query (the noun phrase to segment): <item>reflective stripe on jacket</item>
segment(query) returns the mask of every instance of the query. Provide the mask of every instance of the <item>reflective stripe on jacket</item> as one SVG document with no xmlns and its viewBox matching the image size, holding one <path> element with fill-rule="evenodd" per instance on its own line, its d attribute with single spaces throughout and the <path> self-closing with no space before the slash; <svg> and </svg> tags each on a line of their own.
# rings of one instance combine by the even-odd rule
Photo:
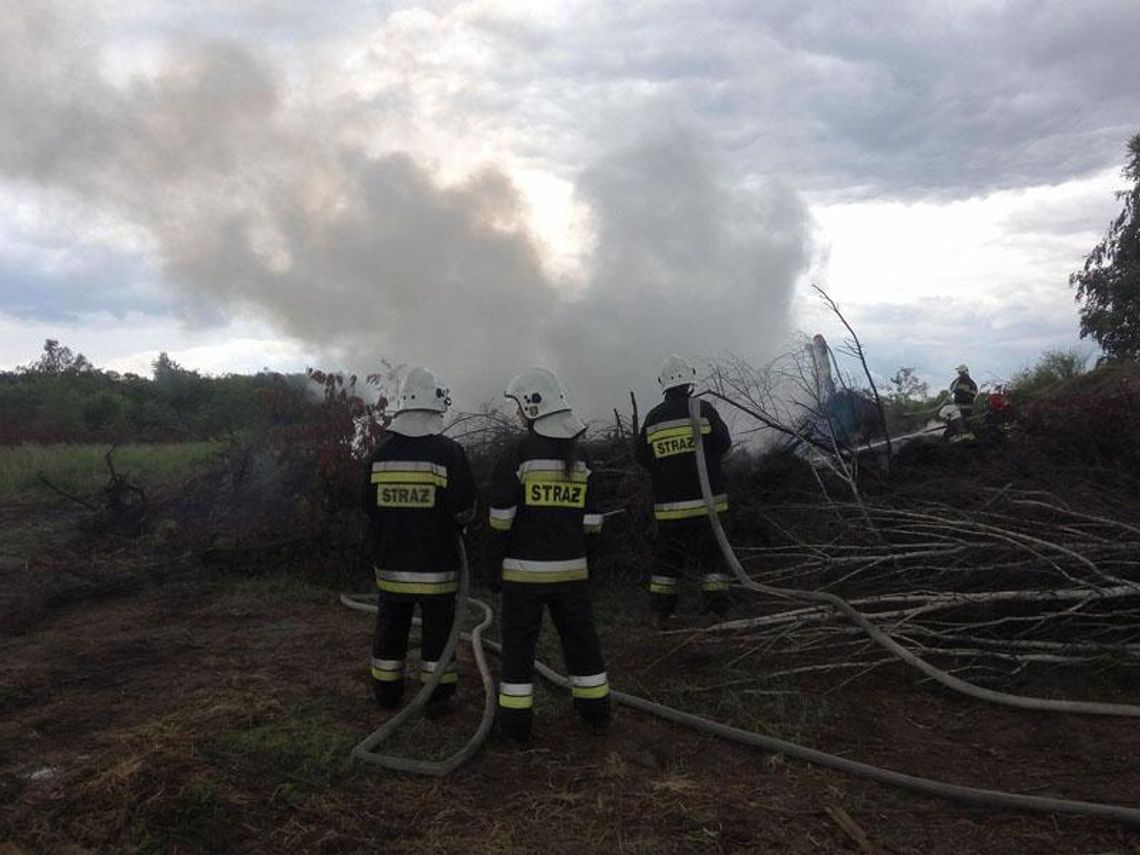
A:
<svg viewBox="0 0 1140 855">
<path fill-rule="evenodd" d="M 585 580 L 588 574 L 584 536 L 601 530 L 603 517 L 596 505 L 589 457 L 584 449 L 576 448 L 571 464 L 566 464 L 566 454 L 573 440 L 548 438 L 529 431 L 505 451 L 495 467 L 490 500 L 489 526 L 504 537 L 502 576 L 504 582 L 549 583 Z"/>
<path fill-rule="evenodd" d="M 363 507 L 370 520 L 374 551 L 377 558 L 377 585 L 382 591 L 405 594 L 448 593 L 456 590 L 459 558 L 456 529 L 472 520 L 476 500 L 474 478 L 465 453 L 457 442 L 441 435 L 412 436 L 390 433 L 382 441 L 370 460 L 364 488 Z"/>
<path fill-rule="evenodd" d="M 650 471 L 655 502 L 655 519 L 672 520 L 704 515 L 705 511 L 694 454 L 695 442 L 688 413 L 689 396 L 682 390 L 670 390 L 663 401 L 646 414 L 636 448 L 638 462 Z M 722 461 L 731 447 L 731 438 L 727 427 L 713 405 L 703 399 L 700 403 L 700 429 L 714 502 L 718 512 L 726 510 L 728 505 Z"/>
</svg>

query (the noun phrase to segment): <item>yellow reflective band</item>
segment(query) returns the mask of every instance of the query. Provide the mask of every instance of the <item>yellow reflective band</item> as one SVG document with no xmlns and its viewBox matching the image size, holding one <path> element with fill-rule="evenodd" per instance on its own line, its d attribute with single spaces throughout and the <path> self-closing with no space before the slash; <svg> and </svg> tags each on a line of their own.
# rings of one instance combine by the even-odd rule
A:
<svg viewBox="0 0 1140 855">
<path fill-rule="evenodd" d="M 703 502 L 700 506 L 691 508 L 686 508 L 662 510 L 654 510 L 654 516 L 656 520 L 669 520 L 703 516 L 707 515 Z M 726 511 L 728 507 L 728 501 L 726 500 L 716 502 L 715 509 L 718 513 Z"/>
<path fill-rule="evenodd" d="M 577 508 L 585 507 L 586 489 L 585 483 L 577 483 L 565 480 L 541 479 L 532 479 L 532 472 L 524 477 L 524 501 L 527 506 Z"/>
<path fill-rule="evenodd" d="M 430 508 L 435 506 L 435 485 L 400 485 L 378 484 L 377 489 L 377 507 L 424 508 Z"/>
<path fill-rule="evenodd" d="M 665 584 L 657 582 L 651 582 L 649 589 L 650 593 L 671 594 L 676 593 L 676 585 L 672 584 Z"/>
<path fill-rule="evenodd" d="M 393 682 L 403 680 L 403 671 L 387 671 L 379 669 L 375 667 L 371 667 L 371 675 L 375 680 L 383 682 Z"/>
<path fill-rule="evenodd" d="M 692 437 L 691 426 L 685 425 L 654 431 L 647 432 L 647 440 L 651 443 L 661 439 L 665 439 L 681 437 Z M 700 429 L 702 435 L 711 433 L 711 426 L 705 421 L 703 421 Z"/>
<path fill-rule="evenodd" d="M 400 581 L 384 580 L 377 580 L 377 586 L 380 590 L 392 593 L 411 594 L 443 594 L 456 592 L 458 588 L 458 581 L 434 583 L 426 582 L 398 582 Z"/>
<path fill-rule="evenodd" d="M 561 571 L 531 571 L 511 569 L 504 569 L 502 575 L 503 581 L 527 583 L 550 583 L 585 580 L 589 577 L 587 567 L 580 568 Z"/>
<path fill-rule="evenodd" d="M 703 582 L 701 586 L 702 591 L 714 591 L 727 590 L 729 586 L 728 582 L 718 581 L 713 582 Z"/>
<path fill-rule="evenodd" d="M 567 481 L 575 483 L 587 483 L 589 472 L 573 470 L 567 475 L 563 468 L 551 470 L 531 470 L 524 473 L 522 479 L 524 483 L 553 481 L 560 482 Z"/>
<path fill-rule="evenodd" d="M 447 476 L 427 471 L 383 471 L 371 473 L 371 483 L 375 484 L 384 483 L 409 484 L 431 484 L 446 488 L 448 481 Z"/>
<path fill-rule="evenodd" d="M 458 677 L 457 673 L 453 671 L 449 671 L 442 676 L 439 682 L 441 684 L 453 684 L 458 682 Z M 420 676 L 420 681 L 426 683 L 432 676 L 432 672 L 422 672 Z"/>
<path fill-rule="evenodd" d="M 604 697 L 608 695 L 610 691 L 608 683 L 603 683 L 602 685 L 596 686 L 576 686 L 572 687 L 572 697 L 576 698 L 591 699 L 596 699 Z"/>
<path fill-rule="evenodd" d="M 602 524 L 584 524 L 584 533 L 589 534 L 595 534 L 599 533 L 602 529 Z"/>
<path fill-rule="evenodd" d="M 510 709 L 529 709 L 533 707 L 533 695 L 517 696 L 507 695 L 500 693 L 498 699 L 498 703 L 500 707 Z"/>
<path fill-rule="evenodd" d="M 495 530 L 504 531 L 511 529 L 513 523 L 513 518 L 509 519 L 505 519 L 496 517 L 489 517 L 489 527 Z"/>
</svg>

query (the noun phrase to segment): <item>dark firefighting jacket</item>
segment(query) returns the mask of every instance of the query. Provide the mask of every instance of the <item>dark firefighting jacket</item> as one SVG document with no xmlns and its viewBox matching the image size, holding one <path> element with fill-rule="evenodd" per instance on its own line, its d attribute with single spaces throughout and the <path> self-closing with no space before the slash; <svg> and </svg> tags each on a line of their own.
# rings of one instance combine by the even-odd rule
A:
<svg viewBox="0 0 1140 855">
<path fill-rule="evenodd" d="M 958 375 L 951 383 L 949 388 L 953 396 L 953 402 L 957 405 L 962 405 L 969 406 L 973 404 L 978 391 L 978 387 L 975 381 L 967 374 L 965 375 Z"/>
<path fill-rule="evenodd" d="M 450 438 L 439 435 L 411 437 L 389 432 L 372 456 L 364 492 L 364 509 L 370 519 L 374 553 L 379 559 L 376 565 L 377 586 L 383 591 L 395 594 L 426 594 L 455 592 L 460 564 L 457 528 L 471 521 L 475 511 L 476 494 L 473 475 L 465 453 L 460 445 Z"/>
<path fill-rule="evenodd" d="M 531 431 L 510 446 L 499 460 L 495 469 L 490 500 L 489 523 L 491 529 L 504 535 L 496 552 L 501 555 L 502 582 L 549 583 L 585 580 L 588 575 L 585 535 L 599 532 L 604 518 L 597 507 L 589 459 L 584 449 L 576 449 L 575 459 L 568 468 L 565 461 L 567 449 L 574 440 L 546 438 Z"/>
<path fill-rule="evenodd" d="M 636 448 L 637 461 L 650 471 L 655 502 L 654 513 L 656 520 L 665 521 L 702 516 L 706 514 L 694 453 L 695 444 L 688 412 L 689 396 L 683 389 L 666 391 L 664 401 L 652 409 L 645 417 Z M 726 483 L 721 464 L 731 447 L 731 440 L 727 426 L 710 403 L 700 400 L 700 426 L 711 487 L 717 511 L 727 510 Z"/>
</svg>

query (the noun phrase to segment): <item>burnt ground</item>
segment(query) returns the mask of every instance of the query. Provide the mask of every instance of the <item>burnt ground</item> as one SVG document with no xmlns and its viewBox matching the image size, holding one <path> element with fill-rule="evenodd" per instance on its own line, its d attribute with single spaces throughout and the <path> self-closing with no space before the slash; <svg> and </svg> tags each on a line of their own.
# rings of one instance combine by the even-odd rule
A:
<svg viewBox="0 0 1140 855">
<path fill-rule="evenodd" d="M 424 779 L 364 768 L 346 760 L 350 747 L 385 718 L 371 703 L 367 666 L 372 619 L 338 605 L 334 592 L 284 573 L 248 578 L 198 570 L 138 586 L 22 601 L 20 591 L 50 589 L 67 569 L 58 556 L 29 561 L 68 520 L 49 506 L 1 507 L 0 580 L 7 624 L 0 636 L 0 853 L 45 852 L 745 852 L 1046 853 L 1140 852 L 1140 831 L 1086 818 L 988 811 L 932 800 L 728 743 L 619 708 L 610 734 L 597 738 L 580 727 L 559 689 L 541 687 L 534 744 L 520 751 L 491 740 L 472 762 L 447 779 Z M 647 625 L 636 585 L 615 582 L 597 590 L 598 617 L 614 686 L 702 714 L 873 764 L 954 782 L 1033 794 L 1140 805 L 1140 731 L 1132 721 L 1020 712 L 983 704 L 924 685 L 899 665 L 857 679 L 824 674 L 765 681 L 764 674 L 790 665 L 694 632 L 661 635 Z M 436 757 L 472 732 L 482 703 L 469 649 L 460 655 L 462 710 L 448 721 L 417 721 L 395 739 L 394 751 Z M 1059 696 L 1140 702 L 1136 681 L 1110 673 L 1041 672 L 1019 688 Z M 89 578 L 99 561 L 72 557 L 75 572 Z M 560 664 L 549 626 L 543 636 L 549 662 Z"/>
</svg>

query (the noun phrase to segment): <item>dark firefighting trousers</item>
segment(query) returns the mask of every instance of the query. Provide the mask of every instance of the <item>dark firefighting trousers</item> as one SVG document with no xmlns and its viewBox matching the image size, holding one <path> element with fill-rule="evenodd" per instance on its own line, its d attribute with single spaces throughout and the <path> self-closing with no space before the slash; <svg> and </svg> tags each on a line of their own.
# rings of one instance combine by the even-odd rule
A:
<svg viewBox="0 0 1140 855">
<path fill-rule="evenodd" d="M 650 605 L 654 612 L 665 615 L 672 614 L 677 606 L 680 580 L 685 576 L 697 576 L 703 596 L 705 611 L 720 614 L 727 612 L 731 602 L 728 592 L 729 578 L 722 573 L 722 558 L 709 522 L 704 516 L 675 520 L 658 520 L 653 573 L 650 582 Z"/>
<path fill-rule="evenodd" d="M 532 728 L 534 693 L 533 683 L 535 654 L 544 608 L 549 608 L 552 620 L 559 635 L 575 708 L 588 724 L 603 727 L 610 717 L 610 688 L 595 627 L 587 581 L 572 581 L 556 583 L 504 583 L 502 587 L 501 616 L 502 626 L 502 677 L 499 689 L 499 725 L 504 737 L 517 740 L 527 740 Z"/>
<path fill-rule="evenodd" d="M 419 605 L 422 617 L 420 680 L 425 683 L 436 670 L 439 658 L 443 651 L 455 616 L 455 593 L 408 595 L 380 591 L 371 667 L 375 697 L 380 706 L 393 708 L 398 705 L 405 686 L 405 661 L 415 605 Z M 457 675 L 453 659 L 431 697 L 429 703 L 443 702 L 456 693 Z"/>
</svg>

